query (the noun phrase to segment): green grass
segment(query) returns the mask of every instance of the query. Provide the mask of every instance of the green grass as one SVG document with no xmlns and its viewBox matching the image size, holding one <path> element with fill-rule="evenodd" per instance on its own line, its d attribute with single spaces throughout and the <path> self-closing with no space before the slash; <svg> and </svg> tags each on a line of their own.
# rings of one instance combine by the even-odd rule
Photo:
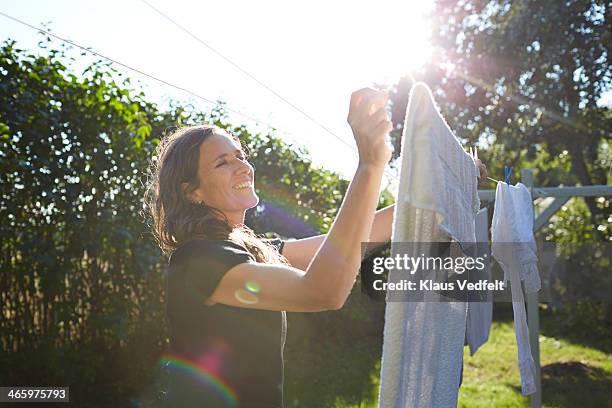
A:
<svg viewBox="0 0 612 408">
<path fill-rule="evenodd" d="M 540 342 L 542 373 L 543 407 L 601 407 L 612 406 L 612 357 L 605 352 L 579 344 L 572 343 L 566 340 L 540 335 Z M 491 331 L 489 341 L 471 358 L 466 348 L 464 356 L 464 381 L 459 394 L 459 407 L 489 407 L 493 406 L 516 407 L 529 407 L 529 399 L 520 395 L 520 379 L 518 371 L 516 342 L 512 322 L 494 322 Z"/>
<path fill-rule="evenodd" d="M 573 341 L 560 337 L 556 338 L 540 335 L 543 396 L 543 407 L 579 407 L 612 407 L 612 355 L 607 351 Z M 344 352 L 327 355 L 323 352 L 314 362 L 303 362 L 294 369 L 303 369 L 307 363 L 311 368 L 314 382 L 289 389 L 286 407 L 298 406 L 315 407 L 359 408 L 377 407 L 377 398 L 380 363 L 380 358 L 374 350 L 361 350 L 349 347 Z M 493 322 L 488 342 L 483 345 L 474 356 L 469 356 L 469 350 L 465 347 L 463 382 L 459 394 L 459 407 L 529 407 L 529 399 L 520 394 L 520 381 L 517 364 L 517 350 L 512 320 Z M 292 398 L 299 394 L 301 399 Z"/>
</svg>

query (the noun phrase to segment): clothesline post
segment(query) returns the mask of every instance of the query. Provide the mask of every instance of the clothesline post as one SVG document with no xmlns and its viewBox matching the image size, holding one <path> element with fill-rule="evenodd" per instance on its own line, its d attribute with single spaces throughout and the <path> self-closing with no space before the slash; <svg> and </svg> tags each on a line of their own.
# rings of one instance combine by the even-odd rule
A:
<svg viewBox="0 0 612 408">
<path fill-rule="evenodd" d="M 533 176 L 532 170 L 528 169 L 521 169 L 521 181 L 528 188 L 531 193 L 532 200 L 539 197 L 549 197 L 555 199 L 538 216 L 534 223 L 534 233 L 546 224 L 551 217 L 570 199 L 574 197 L 593 197 L 612 196 L 612 185 L 567 186 L 553 187 L 534 187 Z M 541 408 L 542 398 L 541 379 L 539 337 L 539 315 L 538 304 L 539 302 L 537 293 L 526 293 L 526 306 L 530 346 L 536 369 L 536 393 L 532 394 L 530 398 L 530 406 L 533 408 Z M 488 190 L 479 190 L 478 194 L 481 201 L 495 202 L 496 189 L 490 189 Z M 490 179 L 498 183 L 501 181 Z"/>
<path fill-rule="evenodd" d="M 533 358 L 535 363 L 536 371 L 535 381 L 536 383 L 536 392 L 530 396 L 530 404 L 531 408 L 541 408 L 542 397 L 541 386 L 540 354 L 539 343 L 539 320 L 538 297 L 538 293 L 526 293 L 527 303 L 527 320 L 529 331 L 529 340 Z M 529 189 L 533 201 L 534 195 L 532 188 L 534 184 L 533 179 L 533 173 L 531 169 L 521 169 L 521 182 Z M 534 235 L 536 226 L 534 222 Z M 535 215 L 535 206 L 534 208 L 534 217 Z"/>
</svg>

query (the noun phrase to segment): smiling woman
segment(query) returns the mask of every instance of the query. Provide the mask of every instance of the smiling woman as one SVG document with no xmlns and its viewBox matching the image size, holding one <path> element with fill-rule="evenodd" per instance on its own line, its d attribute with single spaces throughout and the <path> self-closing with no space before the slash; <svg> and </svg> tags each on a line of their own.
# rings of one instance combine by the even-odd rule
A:
<svg viewBox="0 0 612 408">
<path fill-rule="evenodd" d="M 254 188 L 255 174 L 237 138 L 218 127 L 206 125 L 185 127 L 164 138 L 158 146 L 146 198 L 154 223 L 154 232 L 160 248 L 169 256 L 167 271 L 167 316 L 170 328 L 170 349 L 162 360 L 171 375 L 166 398 L 168 406 L 245 407 L 283 407 L 283 351 L 286 333 L 286 311 L 314 312 L 341 308 L 352 288 L 361 263 L 361 244 L 373 236 L 379 242 L 389 240 L 391 230 L 391 212 L 388 208 L 375 215 L 383 172 L 392 152 L 384 140 L 391 127 L 385 107 L 387 93 L 365 88 L 355 92 L 351 97 L 348 121 L 352 129 L 358 149 L 360 163 L 336 218 L 328 234 L 301 240 L 284 241 L 260 239 L 244 223 L 246 210 L 257 205 L 258 199 Z"/>
<path fill-rule="evenodd" d="M 265 407 L 282 405 L 282 352 L 286 327 L 285 311 L 246 310 L 246 306 L 257 307 L 260 283 L 247 279 L 232 291 L 233 301 L 215 305 L 209 298 L 223 275 L 234 266 L 245 263 L 288 265 L 288 261 L 280 254 L 281 240 L 267 241 L 260 239 L 244 224 L 244 211 L 257 205 L 258 198 L 254 190 L 254 172 L 238 139 L 217 127 L 205 125 L 184 127 L 164 138 L 158 145 L 156 159 L 152 163 L 151 178 L 146 197 L 154 221 L 155 233 L 160 248 L 170 254 L 167 277 L 167 316 L 170 327 L 170 349 L 161 359 L 169 373 L 170 381 L 166 402 L 170 406 L 193 406 L 228 407 L 242 405 L 245 400 L 261 402 Z M 243 307 L 227 307 L 232 303 Z"/>
<path fill-rule="evenodd" d="M 212 207 L 222 211 L 232 224 L 237 225 L 242 223 L 245 208 L 251 208 L 257 205 L 259 199 L 254 190 L 254 173 L 239 142 L 222 131 L 217 131 L 200 144 L 201 165 L 198 170 L 198 176 L 200 180 L 208 180 L 201 184 L 194 190 L 188 182 L 183 182 L 183 188 L 188 192 L 187 198 L 194 202 Z"/>
<path fill-rule="evenodd" d="M 243 224 L 245 210 L 256 206 L 259 200 L 254 190 L 254 172 L 238 139 L 218 127 L 206 125 L 196 125 L 182 128 L 163 138 L 157 148 L 156 160 L 152 162 L 149 184 L 146 197 L 147 204 L 154 221 L 154 232 L 160 248 L 168 254 L 194 239 L 224 240 L 230 237 L 257 254 L 256 258 L 261 262 L 273 259 L 286 263 L 281 257 L 276 257 L 270 246 L 255 237 L 254 232 Z"/>
</svg>

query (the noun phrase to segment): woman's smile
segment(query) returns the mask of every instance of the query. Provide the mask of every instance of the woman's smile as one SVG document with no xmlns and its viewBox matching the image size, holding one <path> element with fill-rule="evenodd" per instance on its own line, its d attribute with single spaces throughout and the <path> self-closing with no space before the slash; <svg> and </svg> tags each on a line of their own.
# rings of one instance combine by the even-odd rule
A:
<svg viewBox="0 0 612 408">
<path fill-rule="evenodd" d="M 237 184 L 232 187 L 234 190 L 243 191 L 249 190 L 252 189 L 253 186 L 251 182 L 249 181 L 245 181 Z"/>
</svg>

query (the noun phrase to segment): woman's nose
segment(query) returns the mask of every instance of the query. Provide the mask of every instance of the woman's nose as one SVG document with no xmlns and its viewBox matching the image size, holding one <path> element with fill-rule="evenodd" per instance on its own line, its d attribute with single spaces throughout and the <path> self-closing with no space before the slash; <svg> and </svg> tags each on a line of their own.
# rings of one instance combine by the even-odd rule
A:
<svg viewBox="0 0 612 408">
<path fill-rule="evenodd" d="M 248 161 L 244 160 L 239 160 L 238 158 L 236 167 L 237 167 L 235 171 L 239 174 L 253 172 L 253 168 L 251 164 Z"/>
</svg>

